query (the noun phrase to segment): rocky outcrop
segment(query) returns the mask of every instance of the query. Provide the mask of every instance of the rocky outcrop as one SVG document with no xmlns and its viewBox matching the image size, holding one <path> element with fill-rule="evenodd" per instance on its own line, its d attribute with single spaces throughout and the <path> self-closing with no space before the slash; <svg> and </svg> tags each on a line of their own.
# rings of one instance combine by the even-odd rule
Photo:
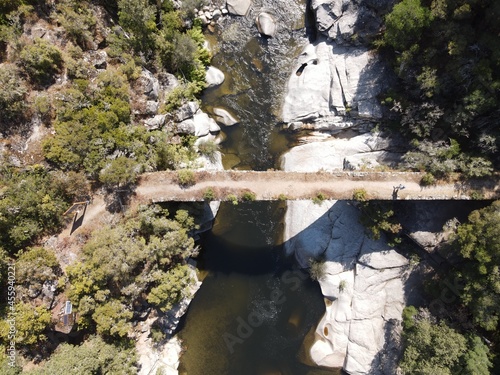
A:
<svg viewBox="0 0 500 375">
<path fill-rule="evenodd" d="M 209 66 L 206 71 L 206 75 L 205 79 L 207 84 L 207 87 L 214 87 L 219 85 L 223 83 L 225 78 L 224 73 L 220 70 L 212 66 Z"/>
<path fill-rule="evenodd" d="M 274 18 L 271 14 L 264 12 L 260 12 L 256 18 L 256 23 L 259 33 L 265 36 L 272 37 L 274 37 L 276 33 L 277 29 L 277 27 L 276 22 Z"/>
<path fill-rule="evenodd" d="M 144 94 L 150 100 L 157 100 L 159 96 L 160 90 L 160 84 L 158 78 L 153 75 L 153 73 L 146 69 L 143 69 L 140 76 L 136 82 L 136 88 L 138 92 Z"/>
<path fill-rule="evenodd" d="M 362 1 L 324 0 L 311 0 L 311 9 L 315 12 L 316 22 L 316 27 L 319 32 L 338 43 L 344 45 L 355 45 L 366 44 L 372 41 L 374 36 L 379 32 L 382 26 L 383 17 L 391 8 L 395 0 L 368 0 Z"/>
<path fill-rule="evenodd" d="M 198 137 L 204 137 L 211 133 L 215 133 L 220 131 L 220 128 L 215 121 L 211 118 L 205 113 L 200 110 L 198 110 L 193 116 L 192 118 L 189 118 L 177 124 L 177 133 L 182 134 L 189 134 L 194 135 Z"/>
<path fill-rule="evenodd" d="M 350 374 L 396 374 L 396 360 L 399 353 L 398 337 L 401 326 L 401 315 L 405 302 L 401 277 L 408 260 L 389 247 L 383 240 L 375 241 L 366 237 L 364 228 L 359 222 L 359 213 L 356 208 L 344 201 L 328 201 L 318 205 L 308 201 L 289 201 L 285 219 L 286 223 L 284 237 L 286 253 L 294 256 L 302 267 L 308 267 L 310 259 L 324 259 L 324 274 L 319 280 L 326 305 L 326 312 L 314 332 L 313 343 L 307 350 L 309 360 L 318 365 L 328 367 L 342 367 Z M 385 339 L 390 336 L 391 340 Z"/>
<path fill-rule="evenodd" d="M 84 61 L 85 61 L 90 64 L 97 69 L 106 69 L 107 65 L 108 56 L 106 52 L 107 51 L 101 50 L 97 51 L 89 51 L 84 53 L 83 57 Z"/>
<path fill-rule="evenodd" d="M 225 19 L 228 14 L 228 9 L 224 6 L 219 7 L 213 5 L 206 5 L 201 9 L 197 11 L 198 17 L 205 26 L 215 26 L 216 23 L 221 23 Z"/>
<path fill-rule="evenodd" d="M 283 122 L 290 123 L 308 123 L 314 129 L 333 131 L 360 124 L 365 119 L 379 119 L 383 113 L 376 97 L 384 87 L 384 67 L 375 54 L 363 47 L 344 47 L 323 39 L 316 43 L 307 45 L 297 60 L 294 70 L 288 82 L 282 113 Z"/>
<path fill-rule="evenodd" d="M 196 267 L 195 263 L 191 261 L 190 268 L 190 275 L 195 281 L 189 292 L 189 297 L 185 298 L 164 315 L 160 317 L 150 317 L 146 321 L 139 323 L 139 327 L 140 332 L 136 340 L 136 347 L 140 368 L 138 372 L 139 375 L 145 375 L 155 373 L 160 370 L 162 374 L 173 375 L 178 375 L 178 370 L 179 362 L 182 351 L 182 347 L 180 339 L 176 336 L 172 336 L 176 329 L 182 316 L 186 313 L 188 307 L 194 295 L 201 285 L 196 274 Z M 157 324 L 165 335 L 165 340 L 159 344 L 153 344 L 150 336 L 153 323 Z"/>
<path fill-rule="evenodd" d="M 245 16 L 248 14 L 250 7 L 252 3 L 251 0 L 227 0 L 226 2 L 227 10 L 228 10 L 230 14 L 240 16 Z"/>
<path fill-rule="evenodd" d="M 394 152 L 386 151 L 390 143 L 388 139 L 382 137 L 377 133 L 367 133 L 348 139 L 328 138 L 324 141 L 309 143 L 294 147 L 283 155 L 281 159 L 281 169 L 286 171 L 307 172 L 315 172 L 321 170 L 327 171 L 350 170 L 354 170 L 374 168 L 383 164 L 385 165 L 399 162 L 402 154 Z"/>
</svg>

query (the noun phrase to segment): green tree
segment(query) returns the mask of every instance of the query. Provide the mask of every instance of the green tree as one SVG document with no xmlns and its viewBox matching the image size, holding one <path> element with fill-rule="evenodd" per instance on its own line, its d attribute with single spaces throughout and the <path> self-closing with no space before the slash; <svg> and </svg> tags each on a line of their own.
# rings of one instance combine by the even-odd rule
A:
<svg viewBox="0 0 500 375">
<path fill-rule="evenodd" d="M 35 298 L 42 293 L 42 288 L 46 285 L 57 285 L 57 281 L 62 272 L 60 268 L 59 263 L 53 251 L 42 247 L 35 247 L 19 252 L 16 264 L 16 283 L 18 287 L 19 297 L 28 300 Z"/>
<path fill-rule="evenodd" d="M 118 0 L 117 4 L 119 9 L 118 14 L 120 24 L 128 34 L 126 38 L 127 42 L 137 53 L 144 53 L 145 57 L 149 57 L 151 54 L 155 45 L 155 36 L 158 31 L 156 24 L 156 8 L 149 4 L 148 0 Z"/>
<path fill-rule="evenodd" d="M 457 244 L 464 261 L 459 274 L 465 278 L 466 285 L 462 297 L 463 301 L 472 312 L 474 323 L 487 330 L 492 331 L 498 330 L 500 314 L 500 201 L 496 201 L 488 207 L 474 211 L 470 214 L 467 222 L 460 225 L 457 232 Z"/>
<path fill-rule="evenodd" d="M 119 187 L 135 183 L 137 179 L 139 165 L 135 160 L 128 158 L 124 156 L 121 156 L 115 159 L 114 159 L 100 172 L 99 176 L 99 180 L 103 183 L 109 186 L 115 186 Z"/>
<path fill-rule="evenodd" d="M 103 339 L 98 336 L 93 336 L 86 340 L 79 346 L 75 346 L 65 343 L 59 345 L 55 352 L 45 364 L 41 368 L 27 372 L 27 374 L 34 375 L 64 375 L 71 374 L 88 375 L 103 374 L 132 375 L 137 373 L 136 354 L 134 350 L 126 347 L 121 347 L 106 343 Z"/>
<path fill-rule="evenodd" d="M 21 171 L 14 168 L 8 168 L 0 172 L 0 181 L 4 184 L 3 197 L 0 201 L 0 241 L 8 251 L 14 251 L 29 244 L 39 236 L 45 233 L 49 233 L 61 227 L 62 221 L 62 214 L 68 207 L 69 203 L 74 197 L 73 192 L 65 191 L 65 185 L 59 181 L 60 174 L 50 173 L 39 164 Z"/>
<path fill-rule="evenodd" d="M 461 374 L 468 375 L 489 375 L 492 364 L 489 358 L 490 351 L 488 347 L 482 341 L 480 337 L 474 335 L 469 337 L 469 350 L 464 354 L 463 361 L 462 370 Z"/>
<path fill-rule="evenodd" d="M 73 42 L 74 42 L 86 49 L 88 43 L 92 41 L 94 28 L 97 22 L 90 8 L 90 4 L 85 1 L 83 2 L 72 0 L 62 0 L 56 5 L 57 13 L 57 20 L 64 29 Z"/>
<path fill-rule="evenodd" d="M 63 60 L 61 50 L 44 39 L 36 38 L 32 44 L 27 44 L 22 50 L 19 57 L 19 62 L 21 67 L 28 75 L 33 83 L 40 85 L 46 85 L 51 83 L 54 81 L 55 75 L 61 71 L 63 66 Z"/>
<path fill-rule="evenodd" d="M 34 307 L 30 304 L 20 302 L 15 304 L 16 320 L 16 332 L 15 341 L 17 345 L 26 347 L 27 346 L 32 346 L 44 342 L 47 338 L 45 334 L 51 322 L 51 316 L 50 311 L 43 306 Z M 9 323 L 5 320 L 0 321 L 0 339 L 2 339 L 4 343 L 10 343 L 9 334 Z"/>
<path fill-rule="evenodd" d="M 190 271 L 188 265 L 177 265 L 166 272 L 159 272 L 155 277 L 156 286 L 152 288 L 148 296 L 148 301 L 164 312 L 170 310 L 173 306 L 184 298 L 190 295 L 190 288 L 193 282 L 193 280 L 190 275 Z"/>
<path fill-rule="evenodd" d="M 11 130 L 13 123 L 23 118 L 24 112 L 26 109 L 25 98 L 27 91 L 26 85 L 19 75 L 15 67 L 8 65 L 0 65 L 0 126 L 10 126 L 4 130 L 6 131 Z"/>
<path fill-rule="evenodd" d="M 127 309 L 123 304 L 116 300 L 113 300 L 102 305 L 98 306 L 92 316 L 93 320 L 96 322 L 97 332 L 103 336 L 112 337 L 126 337 L 131 328 L 130 320 L 133 316 L 133 312 Z"/>
<path fill-rule="evenodd" d="M 386 24 L 386 31 L 384 35 L 385 42 L 397 50 L 405 50 L 412 44 L 418 40 L 424 28 L 429 25 L 431 20 L 432 20 L 430 11 L 427 7 L 422 6 L 420 0 L 403 0 L 403 1 L 395 5 L 391 13 L 387 15 L 385 20 Z"/>
<path fill-rule="evenodd" d="M 443 322 L 436 323 L 428 313 L 417 314 L 414 308 L 406 317 L 404 321 L 404 331 L 405 347 L 400 366 L 404 374 L 425 375 L 450 375 L 455 374 L 461 358 L 467 351 L 467 341 L 464 336 L 449 327 Z"/>
</svg>

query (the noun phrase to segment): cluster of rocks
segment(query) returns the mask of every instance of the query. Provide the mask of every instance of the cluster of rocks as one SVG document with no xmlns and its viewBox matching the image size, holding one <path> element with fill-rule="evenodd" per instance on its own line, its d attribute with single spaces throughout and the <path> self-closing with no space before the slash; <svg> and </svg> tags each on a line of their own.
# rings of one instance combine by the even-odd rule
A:
<svg viewBox="0 0 500 375">
<path fill-rule="evenodd" d="M 312 0 L 310 5 L 315 14 L 316 22 L 316 27 L 319 32 L 340 45 L 359 45 L 366 44 L 372 41 L 379 32 L 383 24 L 383 17 L 391 9 L 396 0 L 371 0 L 355 1 L 333 0 Z"/>
<path fill-rule="evenodd" d="M 224 108 L 213 108 L 214 119 L 208 114 L 202 111 L 198 102 L 192 101 L 186 103 L 172 113 L 167 114 L 159 113 L 160 105 L 165 98 L 179 83 L 175 76 L 168 74 L 161 74 L 156 76 L 144 69 L 136 83 L 135 92 L 138 96 L 134 102 L 133 112 L 136 117 L 141 118 L 145 127 L 149 130 L 156 130 L 161 129 L 177 135 L 193 135 L 198 138 L 195 145 L 205 142 L 212 141 L 218 144 L 222 141 L 219 124 L 225 126 L 232 126 L 240 121 Z M 206 80 L 208 87 L 214 87 L 223 83 L 225 78 L 223 72 L 211 65 L 206 72 Z M 216 158 L 211 160 L 201 156 L 202 167 L 209 170 L 222 168 L 221 156 L 218 152 Z"/>
<path fill-rule="evenodd" d="M 402 314 L 405 303 L 403 276 L 409 261 L 387 245 L 383 238 L 377 241 L 366 236 L 365 229 L 359 222 L 359 211 L 346 201 L 325 201 L 320 206 L 310 201 L 288 201 L 285 219 L 285 249 L 288 255 L 294 255 L 301 267 L 309 267 L 309 259 L 324 259 L 323 274 L 319 280 L 322 292 L 325 298 L 325 313 L 309 341 L 313 343 L 306 350 L 306 359 L 310 364 L 333 368 L 343 367 L 346 372 L 353 375 L 370 374 L 397 374 L 397 359 L 400 353 L 400 337 Z"/>
<path fill-rule="evenodd" d="M 228 9 L 225 7 L 217 7 L 213 5 L 210 6 L 206 5 L 201 9 L 194 9 L 195 13 L 202 22 L 204 26 L 210 25 L 213 26 L 218 22 L 223 20 L 229 13 Z"/>
<path fill-rule="evenodd" d="M 221 7 L 213 5 L 205 5 L 201 10 L 195 9 L 195 13 L 204 26 L 213 27 L 218 23 L 221 23 L 228 15 L 244 16 L 248 15 L 250 8 L 252 4 L 251 0 L 227 0 L 226 5 Z M 267 12 L 260 12 L 254 20 L 260 34 L 270 37 L 274 37 L 277 31 L 277 24 L 274 16 Z"/>
</svg>

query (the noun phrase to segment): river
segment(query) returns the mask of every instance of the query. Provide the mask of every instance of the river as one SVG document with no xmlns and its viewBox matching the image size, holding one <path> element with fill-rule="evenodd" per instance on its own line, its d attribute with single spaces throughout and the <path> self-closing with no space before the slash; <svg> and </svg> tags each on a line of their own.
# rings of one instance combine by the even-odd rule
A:
<svg viewBox="0 0 500 375">
<path fill-rule="evenodd" d="M 226 79 L 221 86 L 206 90 L 202 98 L 204 110 L 211 114 L 214 107 L 221 107 L 228 110 L 240 120 L 240 124 L 230 127 L 223 127 L 222 132 L 226 138 L 221 147 L 225 169 L 242 169 L 265 170 L 278 167 L 280 155 L 296 142 L 292 134 L 280 132 L 279 119 L 285 86 L 291 72 L 293 61 L 307 42 L 305 15 L 306 5 L 304 0 L 255 0 L 248 17 L 233 17 L 225 22 L 223 26 L 211 34 L 207 34 L 207 39 L 213 52 L 212 64 L 224 72 Z M 270 12 L 278 22 L 278 32 L 274 38 L 261 37 L 253 20 L 261 10 Z"/>
<path fill-rule="evenodd" d="M 202 249 L 199 259 L 200 274 L 204 280 L 179 328 L 185 351 L 181 358 L 179 373 L 188 375 L 325 374 L 336 373 L 303 365 L 301 347 L 306 335 L 317 323 L 324 313 L 324 304 L 319 285 L 311 280 L 306 272 L 296 269 L 293 261 L 284 257 L 281 243 L 285 202 L 251 202 L 238 204 L 222 203 L 212 230 L 203 235 L 200 244 Z M 212 64 L 224 72 L 226 79 L 221 86 L 206 90 L 202 98 L 203 109 L 210 114 L 215 106 L 229 111 L 240 120 L 239 124 L 221 129 L 225 139 L 221 146 L 224 168 L 264 170 L 278 167 L 280 155 L 296 142 L 292 135 L 280 131 L 279 118 L 285 86 L 294 60 L 307 41 L 305 22 L 306 6 L 304 0 L 256 0 L 248 17 L 233 17 L 207 38 L 214 55 Z M 262 38 L 254 24 L 255 16 L 262 10 L 269 11 L 278 21 L 278 33 L 275 38 Z"/>
<path fill-rule="evenodd" d="M 180 331 L 180 336 L 186 349 L 181 359 L 180 374 L 197 375 L 230 375 L 287 374 L 294 375 L 311 374 L 313 369 L 300 362 L 301 345 L 307 332 L 316 325 L 324 312 L 324 304 L 319 285 L 309 279 L 309 275 L 303 271 L 295 269 L 293 263 L 283 257 L 280 241 L 282 234 L 283 202 L 252 202 L 235 205 L 223 202 L 212 230 L 204 235 L 201 241 L 203 250 L 199 258 L 200 272 L 206 275 L 200 288 L 190 306 Z"/>
</svg>

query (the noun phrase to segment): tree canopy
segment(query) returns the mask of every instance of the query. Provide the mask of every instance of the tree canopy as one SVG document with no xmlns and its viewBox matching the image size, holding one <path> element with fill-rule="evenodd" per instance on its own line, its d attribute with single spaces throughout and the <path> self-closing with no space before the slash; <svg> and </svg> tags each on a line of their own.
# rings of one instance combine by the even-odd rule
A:
<svg viewBox="0 0 500 375">
<path fill-rule="evenodd" d="M 457 242 L 461 254 L 465 260 L 461 267 L 460 275 L 465 278 L 466 285 L 463 294 L 463 301 L 472 312 L 474 323 L 487 330 L 492 331 L 498 330 L 500 315 L 500 201 L 496 201 L 491 205 L 483 209 L 474 211 L 469 215 L 468 222 L 459 225 L 457 235 Z"/>
</svg>

